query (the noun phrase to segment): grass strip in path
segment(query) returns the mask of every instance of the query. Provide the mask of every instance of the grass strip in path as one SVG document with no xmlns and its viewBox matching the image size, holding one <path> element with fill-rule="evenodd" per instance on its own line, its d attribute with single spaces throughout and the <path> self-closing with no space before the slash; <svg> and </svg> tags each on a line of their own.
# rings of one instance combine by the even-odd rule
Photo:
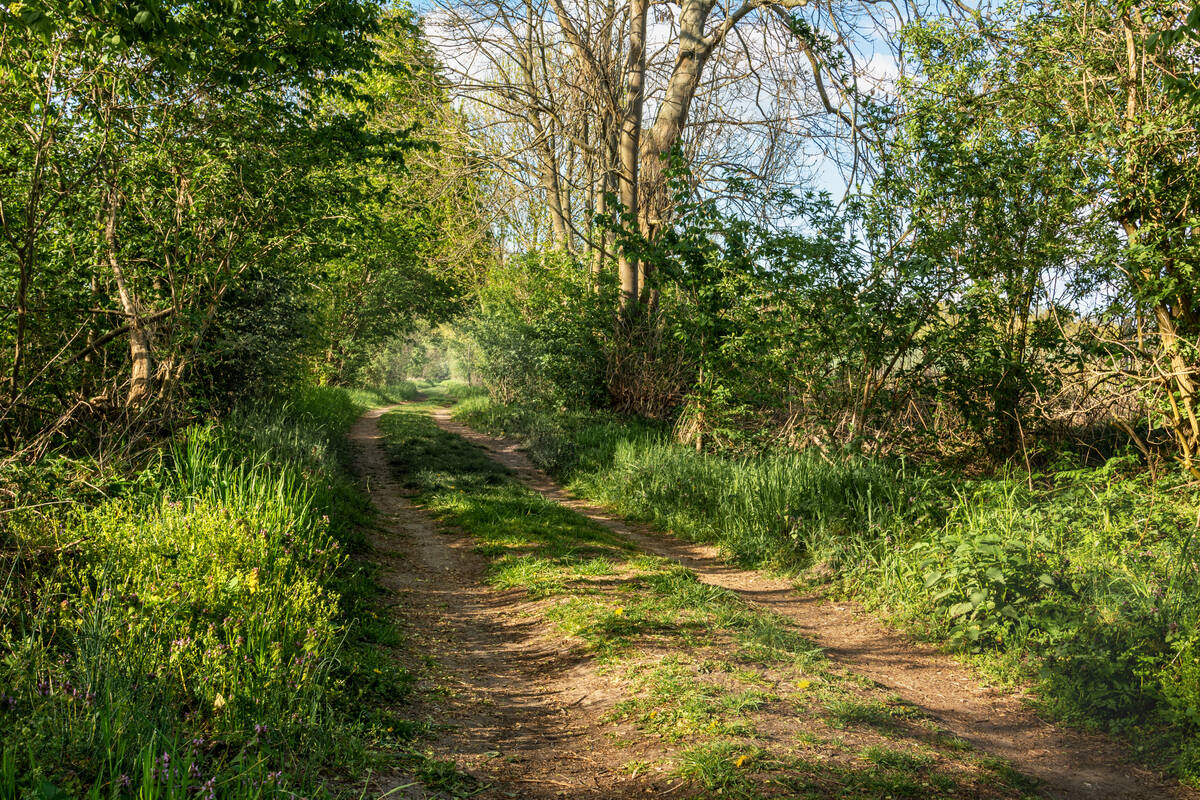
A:
<svg viewBox="0 0 1200 800">
<path fill-rule="evenodd" d="M 410 406 L 380 419 L 395 478 L 451 531 L 467 532 L 483 566 L 479 577 L 495 598 L 520 596 L 530 638 L 576 664 L 565 685 L 603 726 L 620 763 L 597 763 L 594 771 L 619 770 L 630 776 L 659 775 L 669 782 L 675 797 L 1007 798 L 1031 796 L 1031 785 L 1002 760 L 981 755 L 915 708 L 829 659 L 788 619 L 747 601 L 740 593 L 702 581 L 695 570 L 636 546 L 624 532 L 612 530 L 524 486 L 482 450 L 434 424 L 426 408 Z M 549 735 L 538 757 L 553 763 L 570 755 Z M 433 644 L 447 652 L 474 649 L 469 638 Z M 519 733 L 496 731 L 498 752 L 503 752 Z M 631 796 L 614 782 L 599 796 Z M 453 616 L 459 611 L 448 597 L 444 614 Z M 506 796 L 504 785 L 497 785 L 493 796 Z M 576 789 L 563 779 L 561 792 Z M 439 546 L 426 536 L 425 548 Z"/>
<path fill-rule="evenodd" d="M 451 419 L 448 408 L 437 408 L 432 412 L 437 425 L 448 434 L 461 437 L 486 450 L 489 458 L 506 469 L 547 502 L 572 510 L 630 543 L 688 569 L 702 585 L 722 589 L 786 619 L 794 631 L 818 644 L 835 662 L 880 685 L 974 747 L 1000 758 L 1039 780 L 1045 795 L 1062 798 L 1139 798 L 1196 797 L 1194 792 L 1130 762 L 1126 749 L 1107 738 L 1056 726 L 1043 721 L 1017 695 L 981 686 L 976 675 L 947 656 L 908 641 L 846 604 L 829 603 L 819 596 L 797 592 L 791 582 L 725 564 L 715 548 L 685 542 L 613 516 L 610 512 L 572 497 L 520 452 L 518 442 L 481 434 Z"/>
</svg>

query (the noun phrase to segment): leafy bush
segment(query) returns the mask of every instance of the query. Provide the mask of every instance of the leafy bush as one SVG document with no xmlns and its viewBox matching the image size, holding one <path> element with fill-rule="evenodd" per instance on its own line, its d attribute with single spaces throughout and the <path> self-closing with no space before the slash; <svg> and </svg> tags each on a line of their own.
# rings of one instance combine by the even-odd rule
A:
<svg viewBox="0 0 1200 800">
<path fill-rule="evenodd" d="M 479 351 L 479 372 L 490 392 L 500 398 L 545 408 L 592 407 L 605 403 L 605 369 L 600 335 L 611 327 L 615 294 L 611 286 L 596 287 L 586 266 L 561 253 L 530 253 L 493 269 L 481 294 L 481 308 L 469 324 Z"/>
</svg>

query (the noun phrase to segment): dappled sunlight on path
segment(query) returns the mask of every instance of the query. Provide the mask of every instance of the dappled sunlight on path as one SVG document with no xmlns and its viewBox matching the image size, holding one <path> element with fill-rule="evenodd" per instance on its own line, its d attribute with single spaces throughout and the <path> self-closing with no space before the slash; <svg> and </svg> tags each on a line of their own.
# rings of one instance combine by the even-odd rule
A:
<svg viewBox="0 0 1200 800">
<path fill-rule="evenodd" d="M 481 434 L 452 420 L 448 408 L 433 412 L 437 425 L 484 448 L 492 458 L 510 469 L 527 486 L 628 538 L 643 550 L 677 561 L 695 571 L 703 582 L 737 592 L 746 599 L 791 619 L 802 633 L 822 647 L 829 657 L 895 693 L 900 699 L 920 709 L 953 733 L 982 751 L 1008 760 L 1016 769 L 1041 781 L 1044 795 L 1071 800 L 1090 798 L 1194 798 L 1198 794 L 1132 763 L 1124 747 L 1103 736 L 1093 735 L 1045 722 L 1024 702 L 1021 694 L 982 685 L 978 675 L 949 656 L 913 642 L 888 629 L 850 603 L 832 602 L 818 595 L 797 591 L 790 581 L 728 565 L 713 547 L 689 543 L 615 516 L 611 512 L 573 497 L 533 464 L 514 441 Z"/>
</svg>

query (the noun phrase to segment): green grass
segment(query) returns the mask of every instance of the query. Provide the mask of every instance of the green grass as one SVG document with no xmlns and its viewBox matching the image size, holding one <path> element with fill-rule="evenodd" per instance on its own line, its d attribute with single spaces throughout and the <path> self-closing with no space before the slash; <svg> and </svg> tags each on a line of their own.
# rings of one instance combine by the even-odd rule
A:
<svg viewBox="0 0 1200 800">
<path fill-rule="evenodd" d="M 136 468 L 57 458 L 6 472 L 4 482 L 22 488 L 23 507 L 7 510 L 0 531 L 0 796 L 184 797 L 209 784 L 221 798 L 262 797 L 317 791 L 321 777 L 368 764 L 386 729 L 401 724 L 398 710 L 413 680 L 386 652 L 400 641 L 394 625 L 370 611 L 378 593 L 369 568 L 347 555 L 363 546 L 356 527 L 368 518 L 365 500 L 343 471 L 342 437 L 361 410 L 343 390 L 313 389 L 298 392 L 286 402 L 242 408 L 220 422 L 191 426 Z"/>
<path fill-rule="evenodd" d="M 418 398 L 420 391 L 417 384 L 411 381 L 404 381 L 400 383 L 374 387 L 349 387 L 344 390 L 355 404 L 362 407 L 384 406 L 402 402 L 412 401 Z"/>
<path fill-rule="evenodd" d="M 980 479 L 916 469 L 902 461 L 804 450 L 748 457 L 699 452 L 672 442 L 670 431 L 600 413 L 539 414 L 476 397 L 458 404 L 454 416 L 477 429 L 522 437 L 533 459 L 581 496 L 694 541 L 717 544 L 738 564 L 787 571 L 882 611 L 917 635 L 958 649 L 1000 680 L 1032 683 L 1041 704 L 1057 717 L 1129 736 L 1147 759 L 1168 764 L 1182 777 L 1200 780 L 1200 544 L 1196 537 L 1200 492 L 1187 475 L 1172 473 L 1153 482 L 1134 457 L 1113 458 L 1104 467 L 1083 469 L 1065 465 L 1033 475 L 1011 473 Z"/>
<path fill-rule="evenodd" d="M 619 688 L 620 696 L 606 715 L 617 741 L 648 740 L 666 749 L 665 761 L 631 761 L 631 771 L 660 770 L 686 780 L 693 796 L 753 797 L 778 795 L 775 782 L 794 779 L 793 743 L 779 741 L 779 725 L 829 729 L 825 704 L 866 692 L 857 677 L 836 669 L 786 619 L 748 605 L 738 594 L 700 582 L 695 573 L 671 561 L 637 551 L 621 537 L 526 488 L 468 441 L 439 429 L 427 415 L 428 406 L 411 406 L 385 415 L 380 422 L 395 473 L 419 503 L 451 527 L 469 533 L 486 562 L 486 579 L 495 589 L 522 590 L 538 604 L 530 611 L 565 635 L 565 641 Z M 867 780 L 857 770 L 822 775 L 806 797 L 838 797 Z M 921 763 L 920 787 L 940 779 L 949 789 L 924 796 L 977 797 L 976 787 Z M 899 766 L 870 765 L 868 786 L 900 783 Z M 880 707 L 899 718 L 908 718 L 911 708 L 879 698 Z M 852 746 L 829 743 L 823 749 L 837 751 Z M 931 731 L 921 728 L 922 741 L 936 739 Z M 968 758 L 952 747 L 950 759 Z"/>
</svg>

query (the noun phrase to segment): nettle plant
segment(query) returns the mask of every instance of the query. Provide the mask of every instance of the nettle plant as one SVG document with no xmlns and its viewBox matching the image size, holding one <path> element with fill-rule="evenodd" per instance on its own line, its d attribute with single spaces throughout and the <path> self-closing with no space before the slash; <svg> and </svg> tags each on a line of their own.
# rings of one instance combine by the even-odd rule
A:
<svg viewBox="0 0 1200 800">
<path fill-rule="evenodd" d="M 997 644 L 1036 623 L 1033 607 L 1050 596 L 1058 582 L 1053 575 L 1061 560 L 1057 543 L 1035 525 L 1023 525 L 1016 486 L 1001 484 L 992 488 L 995 502 L 983 503 L 973 502 L 960 489 L 945 525 L 938 536 L 917 543 L 913 549 L 919 557 L 929 602 L 943 613 L 951 644 L 974 650 Z M 1006 535 L 1020 529 L 1022 536 Z"/>
</svg>

